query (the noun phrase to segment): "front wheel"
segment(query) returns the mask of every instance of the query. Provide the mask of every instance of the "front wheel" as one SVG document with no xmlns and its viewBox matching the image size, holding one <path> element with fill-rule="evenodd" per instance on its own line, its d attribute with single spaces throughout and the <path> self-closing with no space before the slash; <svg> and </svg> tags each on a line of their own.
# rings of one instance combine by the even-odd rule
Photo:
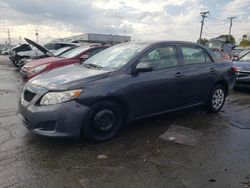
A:
<svg viewBox="0 0 250 188">
<path fill-rule="evenodd" d="M 113 102 L 109 101 L 103 101 L 97 103 L 92 106 L 90 111 L 87 115 L 83 123 L 82 132 L 85 137 L 88 140 L 94 142 L 99 142 L 108 140 L 116 136 L 123 124 L 123 115 L 120 106 Z"/>
<path fill-rule="evenodd" d="M 212 91 L 208 100 L 207 106 L 207 110 L 210 112 L 214 113 L 220 111 L 223 106 L 224 105 L 226 96 L 225 87 L 219 84 L 220 85 L 215 86 Z"/>
</svg>

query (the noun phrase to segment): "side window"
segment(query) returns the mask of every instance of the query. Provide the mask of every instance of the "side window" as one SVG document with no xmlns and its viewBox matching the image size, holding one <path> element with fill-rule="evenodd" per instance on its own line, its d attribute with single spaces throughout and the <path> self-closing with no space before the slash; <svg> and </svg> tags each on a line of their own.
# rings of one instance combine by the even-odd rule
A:
<svg viewBox="0 0 250 188">
<path fill-rule="evenodd" d="M 185 65 L 186 64 L 199 64 L 209 62 L 211 62 L 211 58 L 206 54 L 205 54 L 201 48 L 197 47 L 190 47 L 185 46 L 181 47 L 182 49 L 182 51 Z M 206 62 L 206 58 L 208 59 Z"/>
<path fill-rule="evenodd" d="M 140 60 L 139 63 L 144 63 L 146 62 L 151 64 L 154 70 L 156 70 L 168 68 L 178 66 L 179 64 L 176 47 L 172 46 L 162 46 L 164 47 L 160 47 L 156 48 L 143 56 Z"/>
</svg>

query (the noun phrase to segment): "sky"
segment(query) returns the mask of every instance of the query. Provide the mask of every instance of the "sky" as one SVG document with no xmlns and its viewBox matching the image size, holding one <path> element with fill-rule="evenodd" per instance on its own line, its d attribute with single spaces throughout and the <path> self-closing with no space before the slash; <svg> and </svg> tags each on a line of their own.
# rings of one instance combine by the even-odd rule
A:
<svg viewBox="0 0 250 188">
<path fill-rule="evenodd" d="M 250 33 L 250 0 L 155 0 L 0 0 L 0 43 L 4 43 L 8 38 L 8 30 L 9 28 L 12 43 L 17 43 L 25 37 L 35 40 L 36 28 L 39 34 L 39 41 L 43 43 L 58 38 L 66 37 L 83 33 L 97 33 L 119 35 L 128 35 L 132 37 L 132 40 L 174 40 L 197 41 L 199 36 L 201 21 L 200 11 L 211 11 L 205 20 L 203 38 L 212 38 L 222 34 L 228 34 L 229 30 L 229 22 L 228 17 L 234 16 L 238 17 L 233 20 L 232 34 L 238 42 L 243 34 Z"/>
</svg>

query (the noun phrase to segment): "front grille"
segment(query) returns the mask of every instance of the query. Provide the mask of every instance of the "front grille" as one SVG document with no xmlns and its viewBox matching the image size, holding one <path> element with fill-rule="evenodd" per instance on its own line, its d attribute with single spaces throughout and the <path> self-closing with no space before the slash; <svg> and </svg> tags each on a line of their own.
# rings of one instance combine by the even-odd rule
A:
<svg viewBox="0 0 250 188">
<path fill-rule="evenodd" d="M 36 94 L 28 90 L 25 90 L 24 93 L 24 100 L 28 101 L 29 102 L 34 98 Z"/>
<path fill-rule="evenodd" d="M 238 77 L 243 77 L 250 76 L 250 72 L 248 72 L 238 71 L 237 74 Z"/>
</svg>

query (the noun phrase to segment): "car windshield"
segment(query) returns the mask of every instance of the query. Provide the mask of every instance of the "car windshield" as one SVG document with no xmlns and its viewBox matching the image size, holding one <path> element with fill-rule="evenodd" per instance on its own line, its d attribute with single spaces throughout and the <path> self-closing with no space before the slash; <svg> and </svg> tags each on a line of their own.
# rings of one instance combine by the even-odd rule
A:
<svg viewBox="0 0 250 188">
<path fill-rule="evenodd" d="M 80 54 L 88 49 L 88 47 L 79 47 L 74 49 L 73 49 L 66 52 L 58 56 L 58 57 L 65 58 L 71 58 L 76 56 Z"/>
<path fill-rule="evenodd" d="M 249 62 L 250 62 L 250 51 L 249 53 L 243 56 L 240 60 L 240 61 Z"/>
<path fill-rule="evenodd" d="M 57 56 L 61 55 L 66 52 L 70 50 L 72 47 L 63 47 L 65 48 L 61 48 L 53 52 L 54 55 Z"/>
<path fill-rule="evenodd" d="M 82 65 L 95 65 L 102 68 L 102 69 L 109 70 L 113 70 L 118 69 L 127 63 L 144 48 L 149 44 L 141 43 L 125 43 L 123 44 L 117 45 L 107 49 L 101 52 L 96 55 L 85 61 Z"/>
<path fill-rule="evenodd" d="M 243 57 L 245 54 L 250 53 L 250 50 L 246 50 L 242 51 L 239 55 L 239 58 Z"/>
</svg>

